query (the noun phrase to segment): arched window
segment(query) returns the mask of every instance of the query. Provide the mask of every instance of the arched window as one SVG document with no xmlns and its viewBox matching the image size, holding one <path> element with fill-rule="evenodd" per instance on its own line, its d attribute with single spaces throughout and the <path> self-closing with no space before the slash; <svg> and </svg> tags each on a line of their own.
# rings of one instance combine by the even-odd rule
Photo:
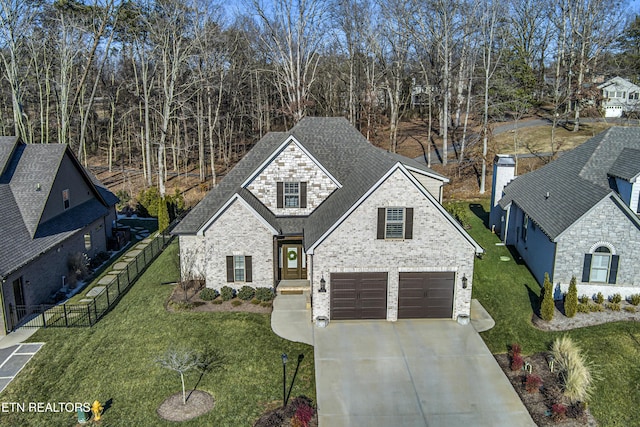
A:
<svg viewBox="0 0 640 427">
<path fill-rule="evenodd" d="M 602 245 L 597 247 L 590 253 L 585 255 L 583 270 L 583 275 L 582 282 L 588 282 L 603 283 L 616 284 L 616 279 L 619 259 L 618 255 L 613 255 L 611 249 L 606 246 Z"/>
</svg>

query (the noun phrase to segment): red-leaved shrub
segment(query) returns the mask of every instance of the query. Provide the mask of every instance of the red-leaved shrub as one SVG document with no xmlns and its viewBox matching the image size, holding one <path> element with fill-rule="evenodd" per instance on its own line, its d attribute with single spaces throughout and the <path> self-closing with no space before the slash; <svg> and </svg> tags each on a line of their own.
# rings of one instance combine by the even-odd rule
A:
<svg viewBox="0 0 640 427">
<path fill-rule="evenodd" d="M 522 369 L 524 362 L 524 361 L 523 357 L 519 354 L 515 354 L 512 356 L 511 365 L 511 370 L 513 371 L 517 371 Z"/>
<path fill-rule="evenodd" d="M 532 374 L 528 374 L 526 377 L 525 384 L 525 388 L 528 393 L 537 393 L 542 385 L 542 380 L 538 375 Z"/>
<path fill-rule="evenodd" d="M 292 425 L 304 427 L 308 427 L 308 423 L 313 417 L 315 413 L 314 408 L 306 404 L 301 404 L 297 409 L 292 421 Z"/>
<path fill-rule="evenodd" d="M 563 420 L 566 416 L 567 409 L 565 405 L 558 403 L 557 403 L 552 406 L 552 419 L 557 422 Z"/>
</svg>

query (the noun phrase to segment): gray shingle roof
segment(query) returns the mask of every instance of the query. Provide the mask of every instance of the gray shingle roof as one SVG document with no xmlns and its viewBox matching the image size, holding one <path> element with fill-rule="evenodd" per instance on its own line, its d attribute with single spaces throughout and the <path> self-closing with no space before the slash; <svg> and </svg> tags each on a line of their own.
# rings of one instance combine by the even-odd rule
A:
<svg viewBox="0 0 640 427">
<path fill-rule="evenodd" d="M 507 185 L 504 190 L 505 195 L 499 202 L 504 209 L 511 201 L 517 205 L 553 240 L 591 208 L 613 191 L 609 188 L 608 174 L 625 148 L 640 149 L 640 128 L 612 127 L 587 141 L 583 144 L 541 168 L 517 178 Z"/>
<path fill-rule="evenodd" d="M 640 149 L 624 148 L 614 163 L 609 170 L 609 175 L 629 181 L 640 173 Z"/>
<path fill-rule="evenodd" d="M 43 223 L 40 219 L 59 169 L 66 152 L 81 172 L 86 173 L 64 144 L 25 144 L 18 142 L 16 138 L 0 138 L 0 153 L 9 153 L 4 161 L 6 166 L 0 177 L 0 225 L 5 241 L 12 243 L 0 245 L 0 275 L 6 275 L 14 271 L 82 229 L 87 225 L 108 213 L 108 207 L 112 206 L 119 200 L 93 177 L 86 174 L 89 185 L 94 184 L 97 197 Z"/>
<path fill-rule="evenodd" d="M 343 118 L 313 118 L 309 117 L 302 120 L 287 133 L 269 133 L 254 146 L 249 152 L 232 170 L 184 219 L 174 230 L 174 234 L 195 234 L 236 192 L 244 199 L 277 230 L 284 234 L 304 233 L 304 242 L 307 249 L 324 233 L 363 195 L 386 173 L 398 162 L 426 172 L 446 180 L 446 178 L 412 159 L 387 152 L 372 145 L 353 127 Z M 342 187 L 336 190 L 307 217 L 277 217 L 247 190 L 242 190 L 241 186 L 256 170 L 290 135 L 294 136 L 327 171 L 341 183 Z"/>
</svg>

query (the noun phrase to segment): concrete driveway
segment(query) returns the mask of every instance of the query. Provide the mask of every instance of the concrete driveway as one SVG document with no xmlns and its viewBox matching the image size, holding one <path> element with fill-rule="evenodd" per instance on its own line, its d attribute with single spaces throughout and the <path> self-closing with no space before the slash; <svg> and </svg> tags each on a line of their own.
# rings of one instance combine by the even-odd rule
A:
<svg viewBox="0 0 640 427">
<path fill-rule="evenodd" d="M 451 320 L 421 320 L 332 322 L 325 328 L 314 328 L 314 346 L 319 427 L 366 426 L 372 427 L 427 426 L 448 426 L 501 427 L 535 426 L 527 411 L 481 338 L 471 325 L 460 325 Z"/>
</svg>

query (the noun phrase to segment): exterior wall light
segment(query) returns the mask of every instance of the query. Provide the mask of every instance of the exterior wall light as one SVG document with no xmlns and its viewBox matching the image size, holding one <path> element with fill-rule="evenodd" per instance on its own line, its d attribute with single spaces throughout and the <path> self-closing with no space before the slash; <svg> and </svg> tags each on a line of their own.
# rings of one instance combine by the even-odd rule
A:
<svg viewBox="0 0 640 427">
<path fill-rule="evenodd" d="M 462 287 L 463 289 L 467 289 L 468 283 L 468 279 L 467 279 L 465 274 L 463 274 L 462 281 Z"/>
<path fill-rule="evenodd" d="M 320 281 L 320 287 L 319 292 L 324 293 L 326 293 L 326 281 L 322 275 L 322 277 Z"/>
</svg>

